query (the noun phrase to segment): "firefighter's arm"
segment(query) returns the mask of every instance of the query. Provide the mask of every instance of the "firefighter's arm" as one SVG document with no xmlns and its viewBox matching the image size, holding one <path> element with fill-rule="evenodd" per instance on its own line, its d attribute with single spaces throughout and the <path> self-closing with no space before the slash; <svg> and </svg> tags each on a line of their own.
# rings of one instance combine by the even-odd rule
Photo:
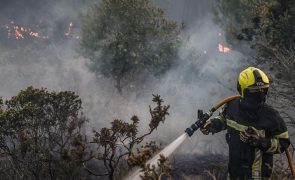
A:
<svg viewBox="0 0 295 180">
<path fill-rule="evenodd" d="M 277 154 L 275 153 L 280 153 L 284 152 L 284 150 L 288 148 L 290 144 L 289 135 L 288 136 L 288 131 L 285 131 L 271 138 L 266 138 L 267 140 L 266 144 L 267 142 L 268 146 L 267 147 L 263 149 L 266 153 Z"/>
<path fill-rule="evenodd" d="M 274 112 L 273 116 L 275 120 L 276 124 L 274 128 L 271 128 L 273 129 L 269 131 L 270 137 L 266 138 L 269 144 L 267 149 L 265 149 L 265 152 L 268 153 L 277 154 L 275 153 L 280 153 L 284 152 L 284 150 L 288 148 L 290 144 L 289 134 L 288 133 L 287 128 L 284 121 L 277 111 L 274 110 Z"/>
<path fill-rule="evenodd" d="M 211 119 L 207 120 L 203 127 L 200 128 L 203 134 L 208 135 L 210 133 L 214 134 L 215 133 L 219 132 L 226 129 L 226 120 L 225 116 L 226 110 L 226 104 L 219 113 L 219 115 Z"/>
<path fill-rule="evenodd" d="M 289 134 L 288 136 L 288 131 L 286 131 L 272 137 L 263 137 L 259 136 L 259 132 L 258 134 L 254 129 L 250 129 L 251 132 L 247 131 L 247 130 L 240 133 L 240 139 L 244 142 L 250 144 L 250 145 L 258 148 L 263 151 L 263 152 L 272 154 L 281 153 L 290 145 Z"/>
</svg>

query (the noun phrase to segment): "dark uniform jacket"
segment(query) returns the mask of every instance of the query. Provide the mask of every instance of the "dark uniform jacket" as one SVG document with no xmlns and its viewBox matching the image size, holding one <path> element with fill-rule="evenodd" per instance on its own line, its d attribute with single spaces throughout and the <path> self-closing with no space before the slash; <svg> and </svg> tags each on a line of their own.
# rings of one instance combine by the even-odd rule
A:
<svg viewBox="0 0 295 180">
<path fill-rule="evenodd" d="M 231 179 L 267 179 L 271 177 L 273 162 L 273 154 L 283 152 L 290 144 L 288 132 L 285 124 L 279 113 L 269 106 L 264 103 L 258 110 L 248 109 L 243 106 L 240 99 L 235 99 L 224 106 L 224 108 L 216 118 L 212 119 L 212 128 L 217 132 L 227 129 L 226 139 L 229 146 L 229 160 L 228 169 Z M 249 127 L 254 128 L 263 139 L 263 143 L 258 147 L 254 147 L 240 140 L 240 132 L 245 130 Z"/>
</svg>

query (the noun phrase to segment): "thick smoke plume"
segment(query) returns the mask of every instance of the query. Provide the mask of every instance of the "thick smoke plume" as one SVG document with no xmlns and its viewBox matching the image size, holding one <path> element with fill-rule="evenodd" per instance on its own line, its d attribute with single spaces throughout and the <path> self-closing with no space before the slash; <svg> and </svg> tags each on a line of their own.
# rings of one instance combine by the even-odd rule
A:
<svg viewBox="0 0 295 180">
<path fill-rule="evenodd" d="M 241 54 L 235 51 L 225 54 L 218 51 L 218 43 L 226 44 L 223 33 L 219 27 L 213 23 L 210 13 L 205 13 L 207 17 L 199 18 L 195 21 L 189 15 L 188 25 L 183 34 L 183 43 L 179 51 L 179 63 L 161 78 L 152 80 L 152 82 L 144 82 L 142 87 L 146 87 L 142 92 L 138 93 L 123 92 L 123 97 L 118 94 L 111 80 L 97 77 L 88 68 L 89 60 L 79 56 L 76 51 L 78 47 L 76 42 L 69 41 L 63 42 L 48 41 L 39 46 L 38 43 L 21 46 L 17 45 L 13 48 L 0 48 L 0 84 L 1 96 L 8 98 L 16 94 L 20 90 L 28 86 L 45 87 L 51 90 L 71 90 L 77 92 L 82 99 L 84 111 L 91 121 L 87 130 L 90 135 L 92 128 L 100 128 L 109 124 L 114 118 L 128 120 L 134 113 L 143 120 L 141 130 L 146 130 L 149 117 L 148 106 L 151 102 L 152 94 L 160 94 L 167 104 L 171 106 L 169 119 L 150 137 L 164 144 L 173 140 L 183 133 L 184 129 L 196 121 L 197 109 L 208 110 L 211 106 L 222 98 L 236 94 L 236 75 L 245 66 L 242 62 L 243 58 Z M 54 1 L 46 1 L 46 14 L 39 17 L 46 20 L 51 19 L 46 25 L 52 24 L 51 34 L 56 31 L 56 26 L 63 20 L 73 16 L 73 8 L 82 7 L 79 11 L 83 11 L 87 4 L 77 1 L 62 1 L 58 3 Z M 224 136 L 205 137 L 198 132 L 180 148 L 178 152 L 187 153 L 196 152 L 201 153 L 207 150 L 218 153 L 223 152 Z M 38 20 L 39 11 L 32 11 L 40 6 L 25 10 L 20 11 L 21 5 L 13 1 L 5 1 L 1 0 L 1 22 L 8 22 L 12 20 L 21 22 L 35 24 Z M 171 17 L 178 18 L 170 9 L 176 8 L 172 3 L 167 7 Z M 11 39 L 2 39 L 0 45 L 4 47 Z M 200 8 L 206 4 L 194 3 L 195 7 Z M 208 7 L 202 7 L 208 11 L 214 3 L 210 2 Z M 189 7 L 188 3 L 182 7 Z M 25 1 L 29 4 L 34 1 Z M 33 16 L 33 22 L 29 21 Z"/>
</svg>

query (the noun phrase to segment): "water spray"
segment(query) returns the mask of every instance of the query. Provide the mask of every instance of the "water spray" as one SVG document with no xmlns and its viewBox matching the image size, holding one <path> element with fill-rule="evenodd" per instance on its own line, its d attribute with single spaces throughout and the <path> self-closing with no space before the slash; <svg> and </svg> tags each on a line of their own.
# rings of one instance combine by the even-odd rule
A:
<svg viewBox="0 0 295 180">
<path fill-rule="evenodd" d="M 155 166 L 157 169 L 158 163 L 157 165 L 158 160 L 160 157 L 160 155 L 164 155 L 165 157 L 169 157 L 185 140 L 188 136 L 188 134 L 186 133 L 184 133 L 167 146 L 160 152 L 151 159 L 150 160 L 146 162 L 146 164 L 150 164 L 151 166 Z M 141 174 L 139 169 L 138 169 L 130 176 L 126 179 L 124 180 L 140 180 L 140 174 Z"/>
</svg>

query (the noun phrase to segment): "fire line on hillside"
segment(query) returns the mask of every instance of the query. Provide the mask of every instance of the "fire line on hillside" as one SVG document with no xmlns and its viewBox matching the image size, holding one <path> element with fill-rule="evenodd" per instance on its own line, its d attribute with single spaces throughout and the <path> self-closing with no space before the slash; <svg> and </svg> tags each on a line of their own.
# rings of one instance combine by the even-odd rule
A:
<svg viewBox="0 0 295 180">
<path fill-rule="evenodd" d="M 7 38 L 13 38 L 17 40 L 27 39 L 25 38 L 30 37 L 46 40 L 50 39 L 51 38 L 47 35 L 44 35 L 43 33 L 36 31 L 31 28 L 23 26 L 21 26 L 17 24 L 13 21 L 12 20 L 9 24 L 4 26 L 7 32 Z M 64 34 L 65 37 L 76 39 L 80 39 L 80 36 L 76 34 L 73 30 L 74 26 L 73 22 L 69 22 L 67 30 Z"/>
</svg>

